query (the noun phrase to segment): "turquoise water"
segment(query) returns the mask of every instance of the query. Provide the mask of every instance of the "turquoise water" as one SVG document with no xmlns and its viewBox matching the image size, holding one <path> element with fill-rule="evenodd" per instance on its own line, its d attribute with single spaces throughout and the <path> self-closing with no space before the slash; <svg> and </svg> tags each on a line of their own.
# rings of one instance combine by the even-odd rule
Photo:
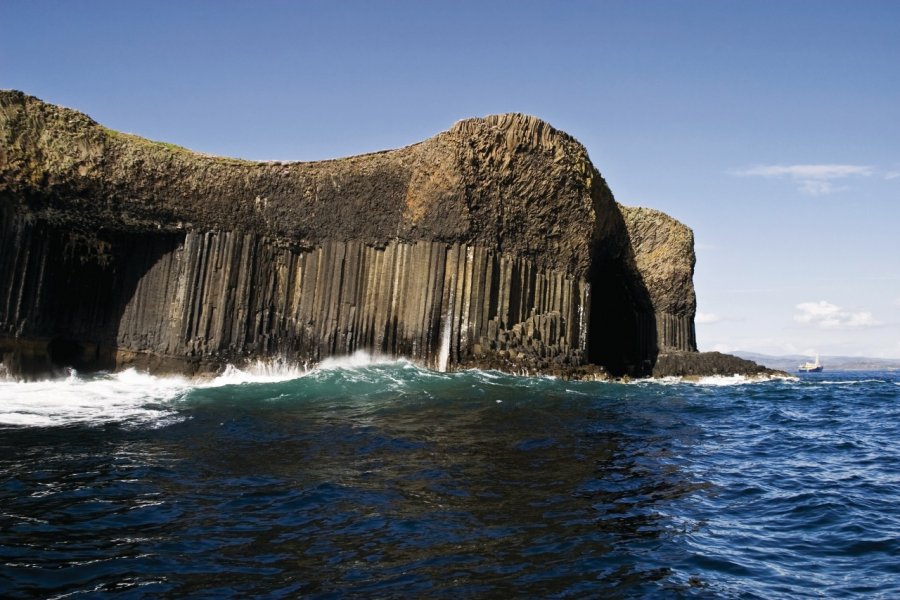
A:
<svg viewBox="0 0 900 600">
<path fill-rule="evenodd" d="M 306 373 L 282 369 L 232 373 L 206 384 L 127 373 L 29 384 L 0 383 L 0 597 L 66 597 L 380 597 L 640 597 L 757 598 L 792 597 L 900 598 L 900 375 L 886 372 L 812 374 L 796 380 L 750 383 L 735 377 L 700 382 L 580 383 L 476 371 L 441 375 L 403 362 L 381 363 L 358 359 Z"/>
</svg>

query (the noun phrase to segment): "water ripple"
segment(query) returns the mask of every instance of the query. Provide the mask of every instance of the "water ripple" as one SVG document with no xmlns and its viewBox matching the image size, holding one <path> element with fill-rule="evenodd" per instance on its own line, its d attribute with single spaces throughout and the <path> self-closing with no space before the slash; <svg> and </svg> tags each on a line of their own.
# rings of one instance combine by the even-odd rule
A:
<svg viewBox="0 0 900 600">
<path fill-rule="evenodd" d="M 73 403 L 29 402 L 42 393 L 35 387 L 12 399 L 17 411 L 43 411 L 41 423 L 6 423 L 0 442 L 0 596 L 11 598 L 108 595 L 127 597 L 567 597 L 895 597 L 900 595 L 900 449 L 900 391 L 895 373 L 825 374 L 793 381 L 637 384 L 574 383 L 476 372 L 448 375 L 378 361 L 297 373 L 263 373 L 258 381 L 241 372 L 204 386 L 146 380 L 65 383 Z M 117 400 L 114 418 L 90 414 L 99 404 L 84 396 L 98 391 Z"/>
</svg>

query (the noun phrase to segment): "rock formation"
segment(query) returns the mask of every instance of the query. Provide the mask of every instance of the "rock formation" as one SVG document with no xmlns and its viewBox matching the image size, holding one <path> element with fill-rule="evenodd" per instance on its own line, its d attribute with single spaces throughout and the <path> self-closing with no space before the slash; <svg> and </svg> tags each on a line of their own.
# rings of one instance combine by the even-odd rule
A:
<svg viewBox="0 0 900 600">
<path fill-rule="evenodd" d="M 620 208 L 579 142 L 536 118 L 513 114 L 465 120 L 431 139 L 401 149 L 320 162 L 256 162 L 214 157 L 106 129 L 82 114 L 16 92 L 0 91 L 0 357 L 6 370 L 19 375 L 38 374 L 66 364 L 92 370 L 135 365 L 157 371 L 204 372 L 252 359 L 271 358 L 310 362 L 360 349 L 409 358 L 437 369 L 483 366 L 574 376 L 651 373 L 659 351 L 695 352 L 692 235 L 686 227 L 653 210 Z"/>
</svg>

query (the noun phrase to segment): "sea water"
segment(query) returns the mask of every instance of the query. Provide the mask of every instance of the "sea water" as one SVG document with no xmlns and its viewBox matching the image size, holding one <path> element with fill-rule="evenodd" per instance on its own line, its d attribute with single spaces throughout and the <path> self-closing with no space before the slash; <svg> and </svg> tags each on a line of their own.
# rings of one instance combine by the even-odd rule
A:
<svg viewBox="0 0 900 600">
<path fill-rule="evenodd" d="M 370 597 L 502 598 L 663 597 L 734 598 L 829 597 L 900 598 L 900 375 L 887 372 L 814 373 L 796 379 L 752 382 L 736 377 L 684 382 L 591 383 L 509 376 L 494 372 L 437 373 L 406 363 L 358 357 L 313 368 L 263 365 L 204 382 L 127 372 L 32 383 L 0 382 L 0 598 L 158 597 L 311 598 Z"/>
</svg>

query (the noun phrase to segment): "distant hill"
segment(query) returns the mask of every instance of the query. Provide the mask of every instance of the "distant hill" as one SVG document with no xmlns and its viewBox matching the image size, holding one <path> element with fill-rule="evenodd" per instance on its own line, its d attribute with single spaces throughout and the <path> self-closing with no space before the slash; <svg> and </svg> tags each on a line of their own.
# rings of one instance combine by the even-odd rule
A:
<svg viewBox="0 0 900 600">
<path fill-rule="evenodd" d="M 819 359 L 826 371 L 833 370 L 849 371 L 864 370 L 900 370 L 900 359 L 886 359 L 866 357 L 836 356 L 820 356 Z M 795 372 L 800 364 L 813 361 L 813 357 L 802 355 L 775 356 L 737 350 L 732 354 L 773 369 L 783 370 L 789 372 Z"/>
</svg>

